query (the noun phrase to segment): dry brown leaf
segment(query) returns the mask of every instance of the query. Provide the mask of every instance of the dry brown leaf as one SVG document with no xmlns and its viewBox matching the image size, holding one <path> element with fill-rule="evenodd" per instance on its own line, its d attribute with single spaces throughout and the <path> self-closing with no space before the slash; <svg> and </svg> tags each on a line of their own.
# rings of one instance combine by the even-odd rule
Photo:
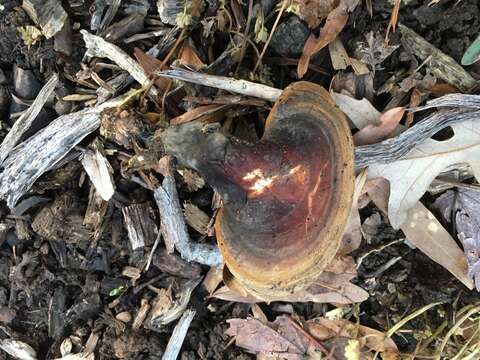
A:
<svg viewBox="0 0 480 360">
<path fill-rule="evenodd" d="M 247 303 L 255 303 L 269 301 L 302 302 L 349 304 L 365 301 L 368 297 L 368 293 L 360 287 L 349 282 L 357 275 L 355 263 L 352 258 L 348 256 L 334 258 L 325 271 L 321 273 L 314 283 L 305 289 L 296 291 L 292 294 L 274 298 L 268 298 L 260 299 L 250 294 L 226 268 L 224 268 L 223 279 L 226 285 L 215 292 L 212 297 L 228 301 L 233 301 Z"/>
<path fill-rule="evenodd" d="M 219 111 L 225 109 L 230 105 L 203 105 L 205 106 L 200 106 L 174 118 L 170 121 L 171 125 L 177 125 L 189 122 L 196 120 L 203 122 L 215 122 L 219 120 L 219 116 L 220 117 L 224 115 Z"/>
<path fill-rule="evenodd" d="M 298 63 L 297 72 L 299 78 L 302 78 L 308 69 L 309 62 L 311 57 L 326 46 L 335 39 L 345 26 L 348 19 L 348 15 L 344 6 L 338 6 L 328 14 L 325 24 L 321 30 L 318 38 L 311 34 L 305 43 L 301 57 Z"/>
<path fill-rule="evenodd" d="M 390 21 L 387 28 L 385 39 L 385 45 L 388 46 L 389 40 L 389 34 L 391 28 L 395 33 L 396 26 L 398 22 L 398 17 L 401 1 L 402 0 L 396 0 L 391 16 Z"/>
<path fill-rule="evenodd" d="M 223 269 L 215 267 L 211 267 L 204 279 L 202 283 L 203 286 L 207 291 L 209 295 L 212 295 L 214 292 L 218 287 L 219 286 L 223 279 Z"/>
<path fill-rule="evenodd" d="M 226 334 L 235 337 L 235 345 L 248 351 L 259 355 L 270 356 L 276 356 L 277 359 L 302 360 L 305 353 L 299 347 L 292 343 L 267 324 L 252 318 L 245 319 L 231 319 L 226 321 L 231 326 L 227 329 Z"/>
<path fill-rule="evenodd" d="M 179 64 L 187 67 L 192 68 L 197 71 L 205 68 L 206 66 L 200 58 L 192 46 L 186 41 L 181 49 L 177 60 Z"/>
<path fill-rule="evenodd" d="M 303 329 L 301 325 L 288 316 L 282 314 L 272 323 L 250 318 L 244 319 L 233 319 L 227 320 L 230 327 L 226 332 L 227 335 L 234 336 L 236 345 L 256 354 L 261 358 L 265 357 L 268 358 L 272 357 L 276 359 L 304 359 L 304 356 L 312 355 L 321 352 L 328 352 L 316 339 Z"/>
<path fill-rule="evenodd" d="M 361 224 L 360 215 L 358 209 L 358 200 L 361 194 L 367 178 L 367 173 L 366 169 L 362 169 L 361 173 L 357 177 L 355 181 L 355 187 L 352 205 L 349 222 L 348 222 L 343 235 L 342 239 L 342 243 L 341 247 L 338 252 L 340 254 L 347 254 L 357 249 L 360 245 L 362 238 Z"/>
<path fill-rule="evenodd" d="M 296 7 L 296 15 L 302 20 L 306 22 L 311 29 L 315 28 L 320 25 L 321 20 L 327 17 L 330 12 L 335 8 L 337 4 L 337 0 L 294 0 L 292 4 L 295 9 Z"/>
<path fill-rule="evenodd" d="M 332 42 L 328 44 L 329 51 L 332 64 L 334 70 L 345 70 L 350 64 L 350 59 L 347 52 L 340 39 L 336 37 Z"/>
<path fill-rule="evenodd" d="M 140 65 L 147 75 L 148 76 L 152 76 L 155 71 L 159 71 L 168 69 L 168 66 L 163 65 L 161 61 L 147 54 L 140 49 L 135 47 L 134 51 L 134 55 Z M 172 80 L 164 77 L 156 77 L 154 81 L 155 85 L 161 90 L 165 90 L 169 88 Z"/>
<path fill-rule="evenodd" d="M 357 129 L 362 129 L 371 124 L 377 123 L 381 116 L 381 113 L 372 105 L 370 101 L 365 98 L 358 100 L 350 96 L 343 94 L 335 92 L 331 92 L 337 106 L 346 114 L 353 124 Z"/>
<path fill-rule="evenodd" d="M 273 322 L 262 321 L 250 318 L 244 319 L 231 319 L 226 321 L 230 326 L 226 334 L 235 337 L 236 345 L 256 354 L 257 358 L 294 359 L 302 359 L 309 356 L 318 356 L 322 353 L 328 355 L 331 351 L 322 345 L 321 341 L 341 337 L 357 342 L 358 350 L 368 350 L 382 352 L 399 353 L 395 343 L 383 332 L 364 326 L 355 324 L 345 319 L 335 320 L 329 320 L 325 318 L 318 318 L 300 323 L 283 314 Z M 335 341 L 335 347 L 339 347 L 340 352 L 335 351 L 335 354 L 343 353 L 348 349 L 349 341 Z"/>
<path fill-rule="evenodd" d="M 480 180 L 480 135 L 476 121 L 468 120 L 451 125 L 454 135 L 450 139 L 443 141 L 428 139 L 418 145 L 404 157 L 396 161 L 385 164 L 376 164 L 369 166 L 368 175 L 369 179 L 382 177 L 390 181 L 391 189 L 388 206 L 388 216 L 393 227 L 397 229 L 404 223 L 407 218 L 408 210 L 414 206 L 427 190 L 432 181 L 443 171 L 456 165 L 465 163 L 470 165 L 477 180 Z"/>
<path fill-rule="evenodd" d="M 378 123 L 372 123 L 362 128 L 359 132 L 355 133 L 353 137 L 355 145 L 364 145 L 377 143 L 389 137 L 394 131 L 397 127 L 403 116 L 406 110 L 404 107 L 396 107 L 387 111 L 380 116 Z"/>
<path fill-rule="evenodd" d="M 251 306 L 251 310 L 254 317 L 255 318 L 263 322 L 263 323 L 267 323 L 268 322 L 268 318 L 258 304 L 252 304 Z"/>
<path fill-rule="evenodd" d="M 430 258 L 448 270 L 469 289 L 473 289 L 473 283 L 468 275 L 468 266 L 464 254 L 450 234 L 443 228 L 441 224 L 427 208 L 418 201 L 406 214 L 406 219 L 400 228 L 405 234 L 408 240 Z M 367 183 L 366 187 L 370 197 L 379 209 L 387 213 L 389 186 L 388 182 L 383 179 L 375 179 Z"/>
<path fill-rule="evenodd" d="M 381 352 L 389 351 L 390 352 L 397 352 L 398 350 L 396 344 L 384 332 L 370 328 L 366 326 L 358 325 L 345 319 L 331 320 L 323 317 L 319 317 L 306 322 L 306 330 L 319 340 L 326 340 L 325 335 L 329 333 L 335 335 L 360 340 L 361 345 L 365 346 L 371 350 Z M 320 334 L 323 338 L 317 338 L 316 334 Z"/>
</svg>

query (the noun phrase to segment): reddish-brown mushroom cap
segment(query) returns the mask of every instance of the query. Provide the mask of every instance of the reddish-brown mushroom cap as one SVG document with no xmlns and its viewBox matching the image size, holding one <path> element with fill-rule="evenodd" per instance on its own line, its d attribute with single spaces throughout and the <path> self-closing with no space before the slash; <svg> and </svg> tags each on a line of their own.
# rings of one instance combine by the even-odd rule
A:
<svg viewBox="0 0 480 360">
<path fill-rule="evenodd" d="M 180 162 L 199 171 L 206 179 L 224 197 L 224 204 L 217 217 L 215 225 L 217 240 L 228 269 L 249 291 L 260 297 L 271 299 L 307 285 L 323 270 L 334 256 L 340 244 L 343 231 L 349 216 L 354 186 L 354 159 L 353 144 L 347 121 L 342 112 L 336 108 L 329 94 L 320 86 L 306 82 L 297 82 L 286 88 L 270 112 L 262 139 L 253 144 L 226 137 L 218 132 L 209 133 L 203 129 L 207 143 L 199 146 L 200 135 L 192 129 L 201 125 L 190 125 L 190 130 L 168 130 L 162 137 L 166 151 L 176 156 Z"/>
</svg>

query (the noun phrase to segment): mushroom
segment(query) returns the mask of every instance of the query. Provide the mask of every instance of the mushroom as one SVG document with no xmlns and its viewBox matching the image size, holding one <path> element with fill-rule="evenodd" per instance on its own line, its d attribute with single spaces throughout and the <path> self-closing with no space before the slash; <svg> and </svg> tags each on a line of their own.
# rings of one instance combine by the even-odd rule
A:
<svg viewBox="0 0 480 360">
<path fill-rule="evenodd" d="M 272 300 L 306 287 L 323 271 L 335 255 L 340 245 L 343 232 L 349 216 L 354 186 L 354 147 L 348 123 L 344 115 L 335 105 L 327 91 L 320 86 L 309 82 L 297 82 L 287 87 L 274 105 L 266 121 L 263 137 L 258 142 L 250 143 L 226 135 L 219 130 L 219 125 L 193 122 L 171 127 L 164 131 L 161 136 L 166 154 L 174 155 L 180 164 L 198 171 L 221 196 L 224 202 L 215 221 L 216 238 L 229 272 L 252 294 L 263 299 Z"/>
</svg>

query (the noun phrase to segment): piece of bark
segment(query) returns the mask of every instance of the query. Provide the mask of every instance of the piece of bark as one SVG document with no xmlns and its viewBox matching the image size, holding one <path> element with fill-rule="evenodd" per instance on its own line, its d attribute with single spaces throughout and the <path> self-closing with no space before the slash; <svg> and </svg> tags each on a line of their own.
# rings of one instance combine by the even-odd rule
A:
<svg viewBox="0 0 480 360">
<path fill-rule="evenodd" d="M 108 27 L 115 16 L 121 4 L 122 0 L 112 0 L 107 2 L 108 6 L 107 11 L 106 11 L 104 16 L 99 27 L 100 32 Z"/>
<path fill-rule="evenodd" d="M 201 266 L 193 262 L 188 262 L 184 260 L 180 257 L 174 253 L 170 254 L 164 249 L 160 249 L 160 250 L 153 254 L 152 263 L 163 272 L 179 277 L 186 278 L 197 278 L 201 276 L 202 270 Z"/>
<path fill-rule="evenodd" d="M 16 146 L 18 142 L 30 127 L 53 92 L 58 82 L 58 76 L 54 73 L 38 94 L 33 103 L 16 121 L 4 139 L 0 147 L 0 166 L 8 156 L 11 150 Z"/>
<path fill-rule="evenodd" d="M 8 155 L 3 164 L 3 169 L 0 175 L 0 198 L 6 200 L 8 207 L 13 208 L 17 202 L 32 186 L 39 177 L 56 166 L 82 139 L 97 129 L 100 123 L 100 112 L 106 108 L 114 107 L 122 102 L 123 97 L 118 97 L 93 108 L 87 108 L 77 112 L 61 116 L 56 119 L 46 127 L 30 138 L 15 147 Z"/>
<path fill-rule="evenodd" d="M 171 336 L 164 353 L 161 360 L 176 360 L 181 349 L 182 345 L 191 323 L 196 313 L 195 309 L 189 309 L 184 312 L 182 317 L 177 324 L 174 329 Z"/>
<path fill-rule="evenodd" d="M 203 235 L 207 235 L 210 222 L 210 217 L 204 212 L 195 205 L 191 203 L 186 203 L 184 207 L 184 212 L 186 223 L 198 232 Z"/>
<path fill-rule="evenodd" d="M 64 314 L 66 299 L 67 294 L 63 286 L 59 286 L 61 287 L 56 288 L 49 302 L 48 311 L 48 333 L 49 337 L 59 341 L 64 335 L 65 329 L 65 323 Z"/>
<path fill-rule="evenodd" d="M 63 54 L 67 56 L 71 56 L 72 52 L 72 27 L 70 19 L 67 18 L 63 27 L 54 37 L 54 50 Z"/>
<path fill-rule="evenodd" d="M 130 150 L 134 148 L 135 144 L 142 140 L 145 134 L 152 132 L 152 128 L 141 120 L 138 114 L 134 112 L 117 108 L 110 109 L 107 109 L 101 113 L 101 123 L 100 134 L 107 139 L 116 143 Z"/>
<path fill-rule="evenodd" d="M 160 330 L 165 326 L 178 319 L 183 314 L 187 307 L 193 291 L 202 279 L 200 278 L 183 281 L 179 283 L 175 280 L 172 287 L 171 285 L 168 289 L 162 289 L 157 296 L 150 312 L 149 317 L 149 324 L 152 329 L 156 330 Z"/>
<path fill-rule="evenodd" d="M 23 8 L 34 22 L 40 27 L 43 34 L 48 40 L 62 29 L 68 16 L 61 4 L 60 0 L 23 0 L 22 6 Z"/>
<path fill-rule="evenodd" d="M 124 219 L 124 224 L 127 230 L 131 246 L 133 251 L 143 248 L 147 246 L 153 245 L 158 232 L 157 226 L 151 217 L 153 210 L 148 203 L 143 203 L 141 204 L 135 204 L 122 208 L 122 211 Z"/>
<path fill-rule="evenodd" d="M 403 46 L 411 50 L 413 54 L 423 61 L 428 58 L 428 67 L 430 68 L 433 75 L 456 87 L 462 91 L 466 91 L 473 87 L 476 83 L 475 79 L 462 68 L 455 60 L 438 49 L 412 30 L 402 24 L 397 24 L 402 35 L 402 42 Z"/>
<path fill-rule="evenodd" d="M 113 179 L 113 170 L 110 164 L 104 154 L 103 145 L 99 140 L 95 140 L 84 153 L 81 162 L 93 185 L 97 190 L 103 200 L 108 201 L 113 195 L 115 191 L 115 185 Z"/>
<path fill-rule="evenodd" d="M 133 34 L 137 34 L 143 31 L 144 27 L 144 22 L 145 16 L 138 13 L 134 13 L 113 24 L 107 28 L 104 32 L 102 37 L 106 40 L 114 43 L 121 39 Z"/>
<path fill-rule="evenodd" d="M 92 9 L 90 21 L 90 28 L 92 31 L 96 31 L 99 29 L 102 19 L 103 14 L 107 4 L 106 0 L 94 0 L 94 1 L 91 8 Z"/>
<path fill-rule="evenodd" d="M 44 207 L 35 217 L 32 223 L 32 229 L 39 235 L 46 239 L 51 240 L 64 241 L 73 243 L 77 243 L 81 241 L 88 241 L 92 235 L 91 231 L 83 225 L 83 216 L 81 210 L 79 199 L 70 193 L 65 193 L 56 197 L 52 203 Z"/>
<path fill-rule="evenodd" d="M 104 219 L 108 206 L 108 202 L 104 201 L 96 189 L 92 186 L 89 193 L 89 200 L 86 212 L 84 217 L 83 224 L 93 229 L 96 233 L 101 225 Z"/>
<path fill-rule="evenodd" d="M 220 266 L 223 261 L 218 247 L 214 245 L 202 244 L 193 243 L 190 239 L 179 200 L 174 175 L 174 170 L 172 162 L 172 158 L 167 156 L 161 159 L 159 167 L 160 171 L 164 177 L 161 185 L 154 190 L 154 196 L 160 212 L 162 227 L 162 234 L 172 242 L 185 260 L 192 261 L 211 266 Z"/>
<path fill-rule="evenodd" d="M 132 330 L 134 331 L 138 331 L 142 325 L 144 321 L 147 316 L 151 306 L 150 305 L 146 299 L 142 299 L 141 301 L 141 305 L 133 321 L 132 326 Z"/>
<path fill-rule="evenodd" d="M 65 312 L 64 316 L 65 322 L 65 326 L 69 327 L 70 326 L 85 322 L 97 315 L 102 309 L 102 302 L 98 294 L 94 294 L 85 298 L 84 296 L 79 300 Z"/>
</svg>

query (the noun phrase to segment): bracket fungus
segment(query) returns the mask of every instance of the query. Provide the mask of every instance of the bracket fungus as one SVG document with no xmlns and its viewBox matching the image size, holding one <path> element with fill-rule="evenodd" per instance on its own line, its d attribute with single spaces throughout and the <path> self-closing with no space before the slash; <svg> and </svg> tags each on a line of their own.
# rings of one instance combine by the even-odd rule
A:
<svg viewBox="0 0 480 360">
<path fill-rule="evenodd" d="M 354 147 L 349 127 L 345 116 L 335 105 L 327 91 L 318 85 L 307 82 L 297 82 L 287 87 L 274 105 L 266 121 L 263 137 L 257 143 L 250 143 L 226 135 L 220 131 L 218 125 L 193 122 L 170 127 L 161 136 L 166 153 L 175 156 L 181 165 L 195 169 L 222 196 L 223 204 L 217 216 L 215 225 L 217 241 L 229 271 L 250 293 L 265 300 L 272 300 L 306 287 L 319 276 L 335 255 L 340 245 L 343 232 L 349 217 L 354 187 Z"/>
</svg>

